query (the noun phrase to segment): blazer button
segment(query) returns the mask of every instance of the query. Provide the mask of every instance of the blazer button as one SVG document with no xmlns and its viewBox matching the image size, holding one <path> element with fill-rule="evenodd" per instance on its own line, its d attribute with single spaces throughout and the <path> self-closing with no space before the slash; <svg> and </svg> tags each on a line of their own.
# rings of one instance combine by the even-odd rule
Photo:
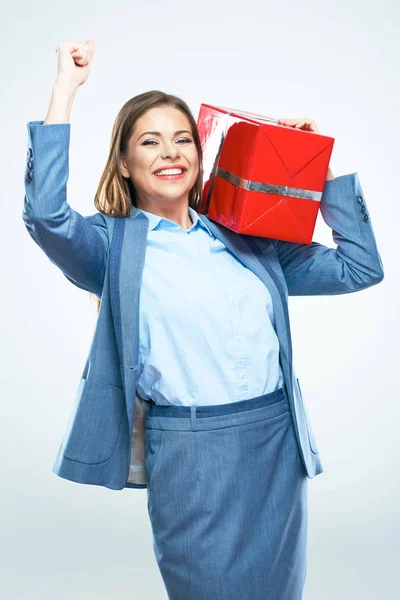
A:
<svg viewBox="0 0 400 600">
<path fill-rule="evenodd" d="M 363 203 L 360 207 L 360 211 L 363 213 L 367 212 L 366 211 L 366 207 Z"/>
<path fill-rule="evenodd" d="M 369 221 L 369 217 L 368 214 L 364 214 L 363 219 L 366 223 L 367 222 Z"/>
<path fill-rule="evenodd" d="M 32 150 L 30 147 L 27 151 L 27 157 L 30 158 L 32 157 L 33 153 L 32 154 Z"/>
<path fill-rule="evenodd" d="M 27 171 L 26 175 L 26 179 L 29 181 L 32 181 L 33 176 L 32 175 L 31 171 Z"/>
<path fill-rule="evenodd" d="M 32 169 L 33 165 L 33 162 L 30 160 L 28 160 L 27 165 L 29 169 Z"/>
<path fill-rule="evenodd" d="M 360 204 L 363 204 L 364 200 L 361 196 L 358 196 L 357 199 Z"/>
</svg>

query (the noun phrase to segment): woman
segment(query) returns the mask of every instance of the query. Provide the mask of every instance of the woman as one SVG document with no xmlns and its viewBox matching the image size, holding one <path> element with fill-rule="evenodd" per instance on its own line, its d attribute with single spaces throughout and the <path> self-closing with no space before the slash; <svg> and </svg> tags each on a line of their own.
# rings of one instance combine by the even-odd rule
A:
<svg viewBox="0 0 400 600">
<path fill-rule="evenodd" d="M 46 120 L 28 122 L 28 158 L 23 218 L 30 235 L 71 282 L 97 296 L 99 313 L 94 337 L 78 389 L 75 407 L 52 470 L 60 476 L 80 483 L 100 485 L 113 489 L 146 488 L 155 554 L 169 597 L 174 600 L 230 599 L 300 600 L 306 575 L 307 480 L 323 471 L 293 365 L 287 299 L 288 295 L 342 294 L 364 289 L 383 280 L 382 265 L 357 173 L 335 179 L 329 170 L 320 210 L 339 248 L 331 249 L 315 242 L 308 245 L 236 234 L 197 213 L 202 189 L 202 152 L 196 124 L 186 104 L 178 98 L 155 91 L 135 96 L 122 107 L 114 124 L 108 160 L 95 198 L 96 214 L 84 218 L 65 201 L 68 175 L 69 116 L 76 90 L 87 80 L 93 56 L 93 41 L 83 46 L 63 42 L 58 48 L 58 74 Z M 283 123 L 319 132 L 311 119 L 291 119 Z"/>
</svg>

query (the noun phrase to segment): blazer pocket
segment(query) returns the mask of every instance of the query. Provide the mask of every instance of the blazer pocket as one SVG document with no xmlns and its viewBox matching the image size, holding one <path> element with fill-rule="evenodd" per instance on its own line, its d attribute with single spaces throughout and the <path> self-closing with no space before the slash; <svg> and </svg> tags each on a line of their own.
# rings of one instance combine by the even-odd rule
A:
<svg viewBox="0 0 400 600">
<path fill-rule="evenodd" d="M 112 455 L 117 443 L 125 405 L 125 398 L 123 388 L 107 384 L 102 384 L 82 378 L 79 385 L 74 408 L 69 420 L 63 443 L 64 447 L 63 454 L 67 459 L 88 464 L 97 464 L 107 461 Z"/>
</svg>

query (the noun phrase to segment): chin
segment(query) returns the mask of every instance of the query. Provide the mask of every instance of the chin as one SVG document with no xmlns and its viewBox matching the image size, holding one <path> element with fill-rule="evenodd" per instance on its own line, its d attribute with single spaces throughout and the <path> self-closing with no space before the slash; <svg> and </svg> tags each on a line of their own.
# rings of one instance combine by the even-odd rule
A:
<svg viewBox="0 0 400 600">
<path fill-rule="evenodd" d="M 165 193 L 165 189 L 163 194 L 166 198 L 173 199 L 177 199 L 182 197 L 183 196 L 189 196 L 190 190 L 193 188 L 184 188 L 178 189 L 177 187 L 174 189 L 172 189 L 166 192 Z"/>
</svg>

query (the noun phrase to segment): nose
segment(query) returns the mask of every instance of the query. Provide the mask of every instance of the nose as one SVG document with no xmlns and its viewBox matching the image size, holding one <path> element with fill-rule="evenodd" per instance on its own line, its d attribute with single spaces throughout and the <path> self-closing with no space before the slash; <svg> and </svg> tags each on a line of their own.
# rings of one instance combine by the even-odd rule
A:
<svg viewBox="0 0 400 600">
<path fill-rule="evenodd" d="M 175 159 L 176 157 L 180 155 L 179 147 L 172 142 L 165 141 L 161 149 L 161 157 L 165 159 L 166 158 L 171 158 Z"/>
</svg>

